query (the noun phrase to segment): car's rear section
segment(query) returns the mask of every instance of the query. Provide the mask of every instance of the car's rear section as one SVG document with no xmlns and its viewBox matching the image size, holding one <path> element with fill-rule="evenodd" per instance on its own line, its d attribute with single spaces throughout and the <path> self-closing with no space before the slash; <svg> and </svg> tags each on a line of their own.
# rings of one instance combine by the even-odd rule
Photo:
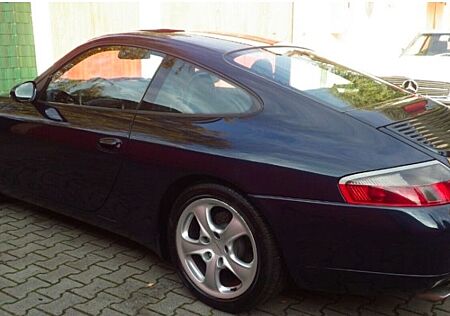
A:
<svg viewBox="0 0 450 316">
<path fill-rule="evenodd" d="M 415 164 L 409 164 L 376 170 L 369 170 L 343 176 L 336 185 L 341 193 L 343 201 L 322 201 L 269 197 L 262 197 L 256 200 L 275 227 L 283 227 L 279 235 L 282 243 L 297 251 L 286 254 L 285 259 L 298 283 L 309 288 L 348 291 L 359 293 L 372 290 L 401 289 L 424 291 L 450 281 L 450 110 L 443 106 L 438 106 L 431 101 L 410 101 L 399 105 L 386 106 L 376 114 L 396 113 L 385 120 L 390 124 L 379 126 L 368 122 L 370 116 L 365 116 L 365 121 L 355 112 L 349 114 L 391 137 L 409 145 L 428 156 L 428 160 Z M 395 121 L 398 110 L 402 112 L 401 119 Z"/>
</svg>

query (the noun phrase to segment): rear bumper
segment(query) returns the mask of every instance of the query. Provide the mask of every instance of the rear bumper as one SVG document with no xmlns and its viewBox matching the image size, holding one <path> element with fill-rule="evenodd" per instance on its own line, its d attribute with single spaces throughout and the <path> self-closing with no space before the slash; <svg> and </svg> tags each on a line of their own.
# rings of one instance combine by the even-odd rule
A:
<svg viewBox="0 0 450 316">
<path fill-rule="evenodd" d="M 253 203 L 263 214 L 272 229 L 279 244 L 290 274 L 299 286 L 323 290 L 350 290 L 361 291 L 371 289 L 427 289 L 450 279 L 450 205 L 428 208 L 387 208 L 352 206 L 347 204 L 310 201 L 264 196 L 251 196 Z"/>
</svg>

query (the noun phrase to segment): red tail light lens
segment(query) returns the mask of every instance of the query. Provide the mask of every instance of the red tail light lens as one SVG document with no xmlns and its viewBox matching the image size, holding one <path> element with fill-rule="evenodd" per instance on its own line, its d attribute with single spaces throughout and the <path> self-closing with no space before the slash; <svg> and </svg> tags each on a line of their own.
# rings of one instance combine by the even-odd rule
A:
<svg viewBox="0 0 450 316">
<path fill-rule="evenodd" d="M 441 205 L 450 203 L 450 169 L 436 161 L 373 172 L 364 173 L 343 178 L 339 184 L 340 191 L 346 201 L 351 204 L 409 207 L 419 207 Z"/>
</svg>

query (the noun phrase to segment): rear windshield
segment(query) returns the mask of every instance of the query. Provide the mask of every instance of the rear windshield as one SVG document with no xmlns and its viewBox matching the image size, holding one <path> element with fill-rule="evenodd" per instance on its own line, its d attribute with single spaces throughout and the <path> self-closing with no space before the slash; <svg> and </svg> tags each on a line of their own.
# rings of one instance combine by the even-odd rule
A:
<svg viewBox="0 0 450 316">
<path fill-rule="evenodd" d="M 450 34 L 424 34 L 417 37 L 408 47 L 405 51 L 403 55 L 420 56 L 450 56 Z"/>
<path fill-rule="evenodd" d="M 227 57 L 234 63 L 270 80 L 295 89 L 336 108 L 373 108 L 395 99 L 407 97 L 408 93 L 382 82 L 318 56 L 311 52 L 293 47 L 259 47 L 228 53 Z"/>
</svg>

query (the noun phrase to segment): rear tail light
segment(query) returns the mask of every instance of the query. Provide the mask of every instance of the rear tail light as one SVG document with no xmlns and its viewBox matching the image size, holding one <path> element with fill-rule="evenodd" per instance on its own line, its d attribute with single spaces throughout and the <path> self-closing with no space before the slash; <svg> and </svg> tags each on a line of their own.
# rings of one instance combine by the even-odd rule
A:
<svg viewBox="0 0 450 316">
<path fill-rule="evenodd" d="M 450 169 L 437 161 L 430 162 L 379 171 L 370 172 L 349 176 L 340 180 L 339 185 L 341 193 L 346 201 L 351 204 L 386 206 L 413 207 L 417 207 L 441 205 L 450 203 Z"/>
</svg>

